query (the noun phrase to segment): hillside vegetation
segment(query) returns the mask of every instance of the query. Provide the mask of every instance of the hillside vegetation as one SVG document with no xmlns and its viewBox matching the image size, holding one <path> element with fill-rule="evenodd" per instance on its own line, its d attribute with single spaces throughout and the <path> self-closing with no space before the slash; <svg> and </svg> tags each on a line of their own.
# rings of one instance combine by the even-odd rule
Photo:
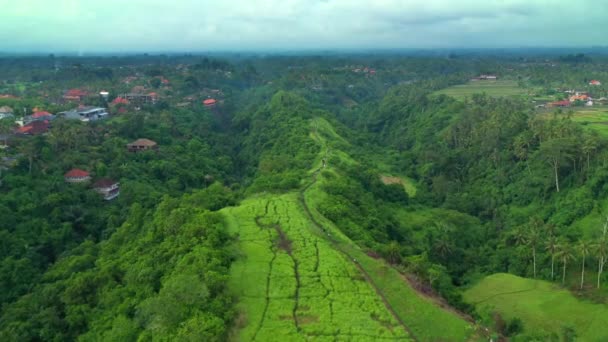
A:
<svg viewBox="0 0 608 342">
<path fill-rule="evenodd" d="M 475 305 L 478 311 L 489 318 L 498 313 L 506 321 L 517 318 L 522 320 L 526 337 L 549 341 L 552 337 L 566 339 L 564 335 L 573 330 L 580 341 L 605 341 L 608 337 L 605 327 L 608 323 L 608 308 L 604 305 L 596 304 L 577 298 L 567 290 L 546 281 L 522 278 L 514 275 L 500 273 L 492 275 L 485 278 L 464 293 L 465 300 Z"/>
</svg>

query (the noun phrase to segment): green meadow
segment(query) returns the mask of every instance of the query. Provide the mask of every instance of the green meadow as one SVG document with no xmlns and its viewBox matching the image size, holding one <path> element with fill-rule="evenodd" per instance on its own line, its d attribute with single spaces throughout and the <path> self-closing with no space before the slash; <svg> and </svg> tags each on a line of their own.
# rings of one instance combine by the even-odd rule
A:
<svg viewBox="0 0 608 342">
<path fill-rule="evenodd" d="M 579 123 L 584 126 L 591 129 L 596 131 L 605 137 L 608 137 L 608 108 L 598 107 L 593 108 L 586 108 L 575 111 L 572 116 L 572 120 Z"/>
<path fill-rule="evenodd" d="M 518 318 L 524 322 L 524 330 L 527 335 L 534 336 L 540 340 L 547 340 L 551 335 L 560 336 L 565 328 L 574 328 L 579 341 L 608 341 L 608 335 L 605 328 L 608 324 L 608 306 L 600 304 L 596 304 L 578 299 L 567 290 L 562 288 L 555 284 L 545 281 L 522 278 L 514 275 L 500 273 L 489 276 L 485 278 L 464 293 L 464 299 L 468 302 L 475 305 L 478 311 L 484 313 L 498 312 L 506 320 Z"/>
<path fill-rule="evenodd" d="M 470 97 L 474 94 L 478 94 L 485 93 L 490 96 L 496 97 L 509 96 L 517 96 L 524 95 L 527 93 L 525 89 L 519 87 L 516 81 L 506 80 L 499 80 L 495 81 L 469 81 L 468 83 L 449 87 L 438 91 L 433 94 L 442 94 L 453 97 L 457 99 L 462 99 Z"/>
</svg>

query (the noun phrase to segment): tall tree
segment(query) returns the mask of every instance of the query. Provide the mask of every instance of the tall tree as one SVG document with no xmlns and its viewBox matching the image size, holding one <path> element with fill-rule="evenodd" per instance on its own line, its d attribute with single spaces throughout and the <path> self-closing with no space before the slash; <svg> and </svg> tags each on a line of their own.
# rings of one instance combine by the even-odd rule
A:
<svg viewBox="0 0 608 342">
<path fill-rule="evenodd" d="M 532 249 L 533 265 L 533 277 L 536 278 L 536 250 L 540 237 L 539 231 L 535 228 L 533 228 L 528 232 L 526 244 Z"/>
<path fill-rule="evenodd" d="M 595 252 L 598 258 L 598 264 L 597 285 L 598 290 L 601 284 L 601 278 L 606 259 L 608 255 L 608 240 L 604 234 L 599 240 L 595 247 Z"/>
<path fill-rule="evenodd" d="M 590 253 L 592 248 L 592 244 L 587 240 L 584 239 L 578 242 L 580 243 L 577 246 L 578 253 L 582 256 L 582 261 L 581 278 L 580 289 L 582 290 L 584 285 L 585 265 L 586 258 L 589 253 Z"/>
<path fill-rule="evenodd" d="M 554 236 L 556 235 L 550 235 L 545 248 L 550 254 L 551 256 L 551 280 L 554 280 L 554 263 L 558 245 L 558 239 Z"/>
<path fill-rule="evenodd" d="M 557 254 L 558 258 L 562 261 L 563 272 L 562 273 L 562 284 L 565 284 L 565 279 L 567 266 L 567 262 L 573 258 L 573 255 L 570 247 L 567 242 L 563 242 L 558 245 L 557 250 Z"/>
<path fill-rule="evenodd" d="M 585 138 L 582 143 L 581 147 L 582 151 L 585 155 L 587 160 L 587 172 L 589 171 L 590 167 L 590 156 L 593 152 L 597 150 L 599 145 L 598 138 L 594 135 L 589 134 Z"/>
<path fill-rule="evenodd" d="M 557 138 L 543 142 L 540 147 L 539 152 L 543 159 L 551 166 L 555 181 L 556 191 L 560 192 L 559 177 L 559 173 L 561 166 L 569 160 L 572 156 L 572 140 L 567 138 Z"/>
</svg>

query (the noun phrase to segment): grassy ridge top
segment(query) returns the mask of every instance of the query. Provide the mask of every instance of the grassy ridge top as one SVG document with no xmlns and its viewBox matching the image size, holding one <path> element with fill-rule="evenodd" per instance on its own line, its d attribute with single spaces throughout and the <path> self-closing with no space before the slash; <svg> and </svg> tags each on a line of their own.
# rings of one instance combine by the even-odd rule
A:
<svg viewBox="0 0 608 342">
<path fill-rule="evenodd" d="M 581 341 L 606 341 L 608 337 L 605 331 L 605 327 L 608 323 L 608 309 L 605 305 L 597 304 L 579 300 L 568 291 L 559 287 L 552 283 L 545 281 L 522 278 L 514 275 L 499 273 L 487 277 L 465 292 L 464 297 L 466 301 L 476 305 L 477 309 L 482 312 L 497 311 L 504 319 L 520 318 L 524 323 L 525 333 L 541 337 L 553 334 L 561 334 L 563 327 L 573 327 Z"/>
<path fill-rule="evenodd" d="M 386 340 L 465 341 L 474 333 L 471 325 L 457 314 L 444 310 L 431 300 L 420 295 L 411 287 L 401 274 L 380 259 L 371 258 L 317 210 L 324 196 L 323 183 L 332 181 L 322 175 L 329 173 L 339 177 L 339 168 L 332 163 L 323 168 L 323 160 L 349 164 L 358 163 L 340 148 L 349 145 L 325 119 L 311 119 L 311 137 L 320 147 L 320 151 L 303 183 L 307 185 L 302 189 L 279 195 L 254 195 L 239 206 L 222 210 L 229 230 L 238 236 L 238 247 L 243 255 L 232 266 L 230 288 L 239 298 L 238 307 L 240 314 L 232 339 L 245 341 L 264 340 L 332 340 L 339 339 L 369 341 Z M 437 322 L 441 322 L 442 329 L 436 329 Z"/>
</svg>

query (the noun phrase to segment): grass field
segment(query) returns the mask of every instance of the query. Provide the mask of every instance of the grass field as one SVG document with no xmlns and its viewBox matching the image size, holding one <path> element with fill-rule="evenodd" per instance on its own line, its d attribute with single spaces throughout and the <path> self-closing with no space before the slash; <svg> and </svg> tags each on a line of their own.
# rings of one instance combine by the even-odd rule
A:
<svg viewBox="0 0 608 342">
<path fill-rule="evenodd" d="M 572 115 L 572 120 L 581 124 L 587 127 L 596 131 L 605 137 L 608 137 L 608 108 L 600 107 L 596 107 L 594 108 L 586 108 L 575 111 L 573 117 Z"/>
<path fill-rule="evenodd" d="M 474 304 L 479 311 L 484 312 L 497 311 L 507 320 L 516 317 L 520 318 L 524 324 L 524 329 L 527 334 L 539 336 L 539 340 L 552 334 L 561 334 L 564 327 L 571 327 L 575 329 L 578 337 L 577 341 L 608 341 L 608 307 L 601 304 L 595 304 L 578 299 L 569 292 L 550 282 L 523 278 L 508 274 L 495 274 L 485 278 L 473 287 L 465 292 L 464 297 L 465 301 Z"/>
<path fill-rule="evenodd" d="M 243 201 L 240 206 L 222 209 L 229 230 L 238 237 L 238 248 L 241 254 L 231 267 L 230 288 L 239 300 L 237 308 L 240 315 L 230 340 L 239 341 L 376 341 L 387 340 L 410 341 L 464 341 L 474 339 L 476 335 L 472 325 L 456 313 L 442 309 L 432 300 L 417 293 L 401 274 L 381 260 L 372 259 L 350 240 L 336 227 L 315 209 L 323 198 L 322 183 L 328 181 L 320 174 L 322 159 L 333 160 L 338 157 L 341 163 L 357 163 L 341 150 L 348 142 L 341 138 L 325 120 L 315 118 L 311 125 L 311 137 L 323 147 L 302 190 L 280 195 L 258 195 Z M 330 165 L 322 170 L 332 173 L 338 172 Z"/>
<path fill-rule="evenodd" d="M 527 93 L 525 89 L 519 87 L 516 81 L 504 80 L 499 80 L 497 81 L 471 81 L 465 84 L 457 85 L 435 92 L 435 94 L 444 94 L 459 99 L 463 99 L 467 97 L 471 97 L 471 95 L 485 93 L 492 97 L 513 96 L 525 95 Z"/>
</svg>

